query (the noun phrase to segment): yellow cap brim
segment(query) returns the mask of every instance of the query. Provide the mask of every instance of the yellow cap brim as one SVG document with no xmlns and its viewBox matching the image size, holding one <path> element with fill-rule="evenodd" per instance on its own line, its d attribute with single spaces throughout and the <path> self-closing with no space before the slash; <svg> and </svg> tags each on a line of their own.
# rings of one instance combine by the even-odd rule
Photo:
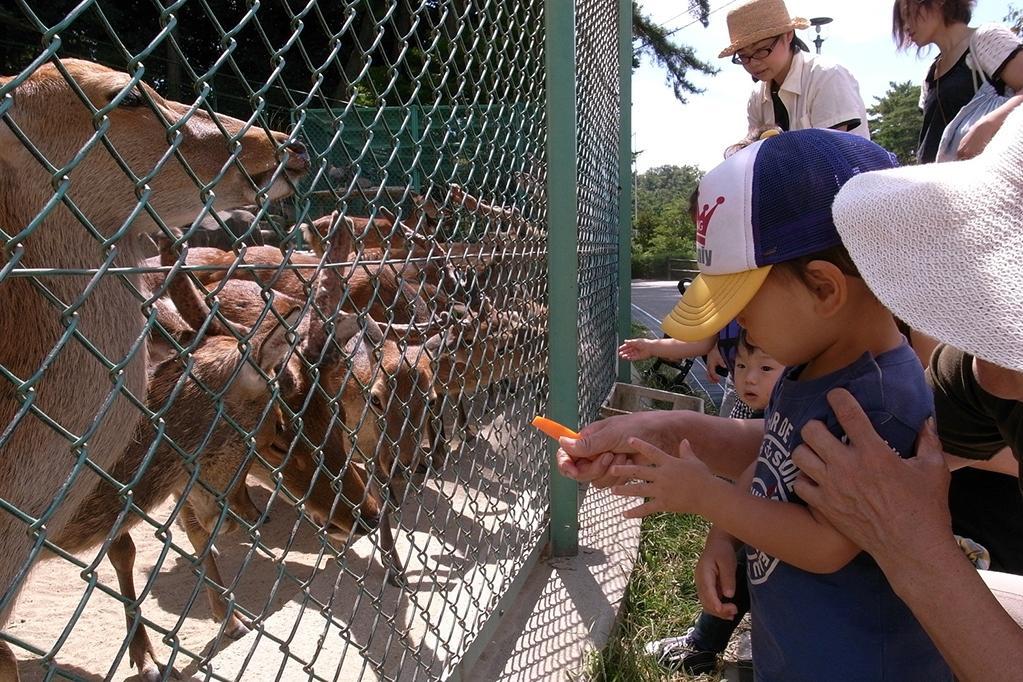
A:
<svg viewBox="0 0 1023 682">
<path fill-rule="evenodd" d="M 772 266 L 768 265 L 756 269 L 725 275 L 699 275 L 691 284 L 684 295 L 672 311 L 662 322 L 661 329 L 671 337 L 677 340 L 689 342 L 706 339 L 716 334 L 738 315 L 752 299 L 766 279 Z"/>
</svg>

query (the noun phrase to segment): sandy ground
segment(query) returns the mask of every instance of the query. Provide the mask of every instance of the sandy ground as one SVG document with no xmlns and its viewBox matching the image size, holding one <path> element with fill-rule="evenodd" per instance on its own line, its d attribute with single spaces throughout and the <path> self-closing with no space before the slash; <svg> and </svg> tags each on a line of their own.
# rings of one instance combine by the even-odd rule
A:
<svg viewBox="0 0 1023 682">
<path fill-rule="evenodd" d="M 546 511 L 546 465 L 541 437 L 524 429 L 526 410 L 516 409 L 498 417 L 482 437 L 459 445 L 448 468 L 412 485 L 397 517 L 397 544 L 406 566 L 406 587 L 391 586 L 379 557 L 379 535 L 364 536 L 349 546 L 325 550 L 313 527 L 284 502 L 272 505 L 271 520 L 250 537 L 244 530 L 218 539 L 221 571 L 241 607 L 255 615 L 256 629 L 237 642 L 227 638 L 213 619 L 185 531 L 173 523 L 167 532 L 142 524 L 131 533 L 137 546 L 135 589 L 147 592 L 141 607 L 159 662 L 171 662 L 181 679 L 297 680 L 424 679 L 439 677 L 460 657 L 537 537 Z M 104 591 L 118 592 L 114 569 L 94 551 L 78 558 L 96 563 L 95 570 L 86 570 L 58 558 L 40 563 L 22 590 L 7 632 L 43 653 L 15 648 L 23 681 L 44 680 L 47 660 L 55 661 L 58 678 L 136 680 L 126 652 L 124 611 L 121 602 Z M 270 492 L 257 488 L 252 494 L 258 505 L 266 504 Z M 174 505 L 169 500 L 153 516 L 165 520 Z"/>
</svg>

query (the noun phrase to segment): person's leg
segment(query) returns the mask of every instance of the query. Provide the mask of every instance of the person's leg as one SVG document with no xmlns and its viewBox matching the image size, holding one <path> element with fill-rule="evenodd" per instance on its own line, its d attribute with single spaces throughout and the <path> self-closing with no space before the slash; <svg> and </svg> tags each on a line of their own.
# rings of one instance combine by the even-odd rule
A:
<svg viewBox="0 0 1023 682">
<path fill-rule="evenodd" d="M 681 636 L 664 639 L 648 643 L 645 648 L 648 654 L 657 657 L 659 663 L 673 670 L 681 670 L 690 675 L 695 675 L 713 672 L 717 669 L 718 656 L 723 653 L 733 633 L 750 607 L 750 599 L 747 581 L 745 553 L 744 548 L 737 553 L 736 584 L 736 593 L 731 601 L 736 604 L 738 611 L 733 619 L 722 619 L 702 611 L 693 626 Z"/>
<path fill-rule="evenodd" d="M 992 571 L 981 570 L 979 573 L 1005 610 L 1023 627 L 1023 576 Z"/>
</svg>

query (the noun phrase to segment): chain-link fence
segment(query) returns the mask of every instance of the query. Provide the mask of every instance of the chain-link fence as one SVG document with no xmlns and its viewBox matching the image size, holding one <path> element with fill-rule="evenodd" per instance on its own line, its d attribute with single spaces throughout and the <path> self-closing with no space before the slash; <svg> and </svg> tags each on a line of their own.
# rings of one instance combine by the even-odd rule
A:
<svg viewBox="0 0 1023 682">
<path fill-rule="evenodd" d="M 588 422 L 613 382 L 618 264 L 618 2 L 580 0 L 576 35 L 547 36 L 545 1 L 447 0 L 84 0 L 0 0 L 0 236 L 4 244 L 0 284 L 0 599 L 0 680 L 83 679 L 355 680 L 457 678 L 501 613 L 499 605 L 546 539 L 549 521 L 549 444 L 527 424 L 549 407 L 549 250 L 549 225 L 547 44 L 567 39 L 578 48 L 578 338 L 580 415 Z"/>
</svg>

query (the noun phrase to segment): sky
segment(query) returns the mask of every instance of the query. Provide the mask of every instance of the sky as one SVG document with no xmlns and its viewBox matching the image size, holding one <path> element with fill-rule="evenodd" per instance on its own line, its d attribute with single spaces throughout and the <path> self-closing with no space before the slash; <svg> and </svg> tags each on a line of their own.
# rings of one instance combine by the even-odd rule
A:
<svg viewBox="0 0 1023 682">
<path fill-rule="evenodd" d="M 706 92 L 690 96 L 686 105 L 679 103 L 664 79 L 664 72 L 646 58 L 633 74 L 632 95 L 633 150 L 642 152 L 636 161 L 639 172 L 663 165 L 695 165 L 706 171 L 720 162 L 724 148 L 746 136 L 746 104 L 754 83 L 742 67 L 716 56 L 729 42 L 726 23 L 727 12 L 743 0 L 711 0 L 710 24 L 706 29 L 686 11 L 688 0 L 639 0 L 645 14 L 671 28 L 684 27 L 671 38 L 694 49 L 699 58 L 720 68 L 718 75 L 691 74 L 693 83 Z M 888 90 L 890 81 L 920 83 L 936 51 L 925 51 L 918 57 L 915 49 L 898 53 L 891 38 L 891 0 L 786 0 L 790 15 L 808 18 L 827 16 L 835 20 L 821 29 L 823 55 L 845 66 L 857 80 L 867 109 Z M 1002 20 L 1012 3 L 1004 1 L 978 0 L 971 25 Z M 813 27 L 797 33 L 812 50 L 815 33 Z"/>
</svg>

